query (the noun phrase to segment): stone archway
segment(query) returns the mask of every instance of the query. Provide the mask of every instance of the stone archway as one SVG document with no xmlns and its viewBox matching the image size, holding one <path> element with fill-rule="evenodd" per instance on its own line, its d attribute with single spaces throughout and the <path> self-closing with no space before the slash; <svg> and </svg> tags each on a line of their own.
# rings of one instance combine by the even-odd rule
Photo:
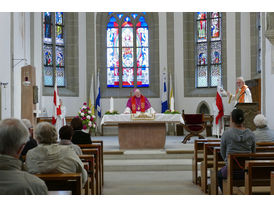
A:
<svg viewBox="0 0 274 206">
<path fill-rule="evenodd" d="M 197 114 L 201 114 L 204 113 L 202 114 L 207 114 L 209 115 L 210 113 L 210 109 L 209 104 L 205 101 L 201 101 L 198 105 L 196 111 Z"/>
</svg>

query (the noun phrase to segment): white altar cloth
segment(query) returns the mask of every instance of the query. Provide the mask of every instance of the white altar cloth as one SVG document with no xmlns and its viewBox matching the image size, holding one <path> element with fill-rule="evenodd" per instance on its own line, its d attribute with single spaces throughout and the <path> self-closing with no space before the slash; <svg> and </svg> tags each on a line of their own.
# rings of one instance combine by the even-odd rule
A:
<svg viewBox="0 0 274 206">
<path fill-rule="evenodd" d="M 184 124 L 184 121 L 181 114 L 166 114 L 159 113 L 155 114 L 155 119 L 153 120 L 132 120 L 131 115 L 132 114 L 127 114 L 109 115 L 104 115 L 101 122 L 101 125 L 111 123 L 123 123 L 136 122 L 140 122 L 145 123 L 143 122 L 152 123 L 180 123 Z"/>
</svg>

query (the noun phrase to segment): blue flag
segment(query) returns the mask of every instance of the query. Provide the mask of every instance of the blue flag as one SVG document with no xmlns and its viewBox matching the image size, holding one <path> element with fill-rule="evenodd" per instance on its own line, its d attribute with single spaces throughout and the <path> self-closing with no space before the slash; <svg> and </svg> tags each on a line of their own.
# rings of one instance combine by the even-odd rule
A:
<svg viewBox="0 0 274 206">
<path fill-rule="evenodd" d="M 100 87 L 99 74 L 98 74 L 97 89 L 96 105 L 96 109 L 99 117 L 101 118 L 101 113 L 100 98 L 101 98 L 100 93 Z"/>
<path fill-rule="evenodd" d="M 163 86 L 162 99 L 161 97 L 162 111 L 160 112 L 164 113 L 167 109 L 168 110 L 167 94 L 166 79 L 166 72 L 163 72 L 162 77 Z"/>
</svg>

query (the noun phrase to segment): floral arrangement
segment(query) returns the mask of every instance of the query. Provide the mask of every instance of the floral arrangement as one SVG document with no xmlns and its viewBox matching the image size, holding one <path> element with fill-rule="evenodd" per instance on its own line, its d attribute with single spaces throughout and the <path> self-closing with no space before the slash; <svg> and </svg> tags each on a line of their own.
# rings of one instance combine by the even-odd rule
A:
<svg viewBox="0 0 274 206">
<path fill-rule="evenodd" d="M 79 112 L 78 113 L 79 118 L 82 120 L 83 127 L 84 131 L 86 129 L 93 129 L 93 131 L 96 127 L 96 117 L 93 115 L 92 114 L 91 109 L 88 107 L 86 102 L 85 101 Z"/>
<path fill-rule="evenodd" d="M 115 110 L 111 112 L 109 111 L 108 111 L 104 114 L 108 115 L 112 115 L 119 114 L 119 112 Z"/>
<path fill-rule="evenodd" d="M 176 111 L 177 110 L 171 111 L 172 110 L 167 110 L 163 113 L 166 114 L 180 114 L 180 112 Z"/>
</svg>

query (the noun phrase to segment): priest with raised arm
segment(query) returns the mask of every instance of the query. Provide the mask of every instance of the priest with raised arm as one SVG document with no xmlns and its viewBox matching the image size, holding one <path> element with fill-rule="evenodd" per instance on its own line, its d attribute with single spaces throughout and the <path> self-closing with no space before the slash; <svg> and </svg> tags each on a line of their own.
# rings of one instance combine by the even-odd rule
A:
<svg viewBox="0 0 274 206">
<path fill-rule="evenodd" d="M 140 90 L 138 89 L 134 89 L 134 96 L 133 96 L 128 99 L 127 106 L 124 112 L 126 114 L 134 113 L 139 112 L 146 113 L 144 112 L 151 113 L 156 113 L 154 109 L 152 108 L 150 103 L 148 99 L 144 96 L 142 95 Z"/>
<path fill-rule="evenodd" d="M 252 96 L 250 91 L 247 85 L 245 85 L 245 81 L 244 81 L 243 77 L 238 77 L 236 81 L 237 89 L 235 95 L 233 95 L 229 92 L 227 91 L 226 93 L 229 98 L 229 104 L 233 99 L 235 102 L 235 106 L 238 103 L 252 103 Z"/>
</svg>

